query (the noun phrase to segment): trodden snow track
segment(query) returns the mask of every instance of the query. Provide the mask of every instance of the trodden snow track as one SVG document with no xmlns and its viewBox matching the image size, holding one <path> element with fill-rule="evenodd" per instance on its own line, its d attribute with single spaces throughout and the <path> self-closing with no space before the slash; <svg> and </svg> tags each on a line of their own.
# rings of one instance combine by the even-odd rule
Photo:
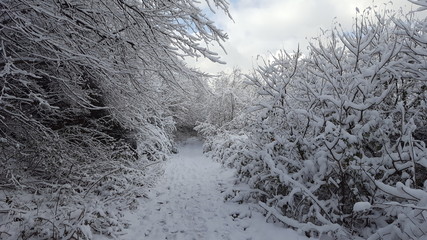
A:
<svg viewBox="0 0 427 240">
<path fill-rule="evenodd" d="M 122 237 L 129 240 L 148 239 L 159 240 L 163 239 L 190 240 L 194 239 L 198 240 L 245 239 L 306 239 L 290 229 L 285 229 L 270 223 L 266 223 L 263 216 L 248 205 L 224 202 L 224 190 L 232 184 L 233 172 L 224 168 L 219 164 L 203 156 L 201 142 L 195 139 L 189 139 L 180 146 L 178 154 L 173 156 L 170 160 L 164 163 L 164 174 L 159 180 L 155 187 L 148 191 L 148 199 L 144 199 L 133 216 L 134 220 L 128 234 Z"/>
</svg>

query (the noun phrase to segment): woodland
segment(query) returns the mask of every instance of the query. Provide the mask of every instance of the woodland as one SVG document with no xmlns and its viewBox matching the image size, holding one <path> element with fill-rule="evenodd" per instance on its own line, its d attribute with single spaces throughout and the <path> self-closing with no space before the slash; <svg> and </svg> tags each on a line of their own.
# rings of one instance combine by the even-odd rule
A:
<svg viewBox="0 0 427 240">
<path fill-rule="evenodd" d="M 168 160 L 176 151 L 176 133 L 196 131 L 204 140 L 204 152 L 210 158 L 236 171 L 235 189 L 229 191 L 225 201 L 258 204 L 269 218 L 310 237 L 330 239 L 423 239 L 427 234 L 427 20 L 415 18 L 414 14 L 369 8 L 356 14 L 351 30 L 343 29 L 339 23 L 319 36 L 310 40 L 308 52 L 283 50 L 267 59 L 248 73 L 238 70 L 213 76 L 189 67 L 184 59 L 203 57 L 222 64 L 219 54 L 208 49 L 211 44 L 221 45 L 228 37 L 193 0 L 170 1 L 166 0 L 1 0 L 0 5 L 0 239 L 91 239 L 94 234 L 102 234 L 116 240 L 132 224 L 123 218 L 123 212 L 138 208 L 137 199 L 143 197 L 140 190 L 148 187 L 156 180 L 146 167 Z M 221 11 L 230 17 L 227 0 L 206 0 L 211 12 Z M 427 10 L 427 0 L 410 0 L 421 12 Z"/>
</svg>

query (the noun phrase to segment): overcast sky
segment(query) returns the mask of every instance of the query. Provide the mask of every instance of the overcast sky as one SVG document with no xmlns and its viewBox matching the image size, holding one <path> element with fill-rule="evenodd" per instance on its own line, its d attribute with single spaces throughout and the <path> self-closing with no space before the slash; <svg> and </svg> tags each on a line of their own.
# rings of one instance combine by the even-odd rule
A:
<svg viewBox="0 0 427 240">
<path fill-rule="evenodd" d="M 377 0 L 326 0 L 231 0 L 230 5 L 230 12 L 234 21 L 221 14 L 212 15 L 211 19 L 228 34 L 229 40 L 224 44 L 227 54 L 215 47 L 211 48 L 219 53 L 226 65 L 212 63 L 206 59 L 190 60 L 190 65 L 204 72 L 215 74 L 220 71 L 229 71 L 234 67 L 238 67 L 246 71 L 256 65 L 258 55 L 265 56 L 276 52 L 280 49 L 284 49 L 290 52 L 296 50 L 299 44 L 301 49 L 307 49 L 307 39 L 318 36 L 322 29 L 331 29 L 335 20 L 349 29 L 356 13 L 356 6 L 361 11 L 370 6 L 377 6 L 384 9 L 384 4 L 388 2 L 389 8 L 397 9 L 404 6 L 405 12 L 417 7 L 406 0 L 395 0 L 391 1 Z"/>
</svg>

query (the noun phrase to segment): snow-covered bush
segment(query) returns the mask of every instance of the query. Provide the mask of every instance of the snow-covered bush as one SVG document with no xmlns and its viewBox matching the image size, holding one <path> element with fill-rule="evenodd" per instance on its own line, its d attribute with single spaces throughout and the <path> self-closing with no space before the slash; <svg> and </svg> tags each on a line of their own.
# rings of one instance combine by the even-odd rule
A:
<svg viewBox="0 0 427 240">
<path fill-rule="evenodd" d="M 424 36 L 426 32 L 425 22 L 407 18 L 398 18 L 388 11 L 380 12 L 368 9 L 357 17 L 351 31 L 340 30 L 339 25 L 311 43 L 309 55 L 302 56 L 299 52 L 288 54 L 285 50 L 257 69 L 255 73 L 247 77 L 251 85 L 257 87 L 259 95 L 258 102 L 241 119 L 250 119 L 245 125 L 244 131 L 224 132 L 207 143 L 209 154 L 230 166 L 237 168 L 240 181 L 250 186 L 251 191 L 235 191 L 234 199 L 238 201 L 257 200 L 266 211 L 268 215 L 306 234 L 317 236 L 322 235 L 332 235 L 339 238 L 347 238 L 352 235 L 373 239 L 417 239 L 426 235 L 427 202 L 427 151 L 424 132 L 426 121 L 426 91 L 427 47 Z"/>
</svg>

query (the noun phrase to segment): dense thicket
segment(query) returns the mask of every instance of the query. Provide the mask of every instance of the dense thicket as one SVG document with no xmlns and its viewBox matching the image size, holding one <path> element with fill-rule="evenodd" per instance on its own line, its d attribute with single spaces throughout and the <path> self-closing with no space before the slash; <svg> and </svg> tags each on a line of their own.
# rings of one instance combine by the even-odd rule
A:
<svg viewBox="0 0 427 240">
<path fill-rule="evenodd" d="M 217 62 L 219 58 L 205 47 L 210 41 L 219 43 L 226 38 L 192 1 L 80 0 L 5 0 L 0 2 L 0 190 L 0 238 L 23 239 L 35 238 L 52 239 L 90 239 L 93 232 L 117 236 L 128 223 L 121 222 L 119 209 L 129 208 L 135 196 L 134 188 L 146 184 L 144 168 L 149 161 L 162 160 L 172 147 L 171 134 L 174 128 L 174 115 L 176 111 L 171 107 L 182 94 L 182 82 L 190 83 L 198 76 L 184 64 L 181 58 L 187 56 L 203 56 Z M 213 8 L 227 11 L 227 3 L 222 0 L 209 1 Z"/>
<path fill-rule="evenodd" d="M 236 118 L 239 116 L 245 107 L 252 102 L 256 95 L 256 93 L 253 88 L 249 87 L 245 82 L 244 77 L 240 69 L 236 68 L 229 74 L 223 72 L 216 76 L 211 77 L 207 82 L 207 86 L 206 87 L 209 91 L 199 103 L 198 107 L 203 116 L 199 121 L 200 124 L 195 128 L 205 131 L 210 131 L 207 129 L 213 129 L 225 127 Z M 213 133 L 208 134 L 212 135 Z"/>
<path fill-rule="evenodd" d="M 368 9 L 357 16 L 351 30 L 341 30 L 338 25 L 313 41 L 307 54 L 281 52 L 246 78 L 250 85 L 258 90 L 257 102 L 248 108 L 246 112 L 225 126 L 212 130 L 201 124 L 200 130 L 207 135 L 206 150 L 213 157 L 227 165 L 236 168 L 241 184 L 249 185 L 251 189 L 237 187 L 230 197 L 236 201 L 257 201 L 270 217 L 311 236 L 332 236 L 347 240 L 356 236 L 372 239 L 417 239 L 427 236 L 427 131 L 427 60 L 426 21 L 402 17 L 388 11 L 380 12 Z M 208 136 L 213 131 L 217 136 Z"/>
</svg>

